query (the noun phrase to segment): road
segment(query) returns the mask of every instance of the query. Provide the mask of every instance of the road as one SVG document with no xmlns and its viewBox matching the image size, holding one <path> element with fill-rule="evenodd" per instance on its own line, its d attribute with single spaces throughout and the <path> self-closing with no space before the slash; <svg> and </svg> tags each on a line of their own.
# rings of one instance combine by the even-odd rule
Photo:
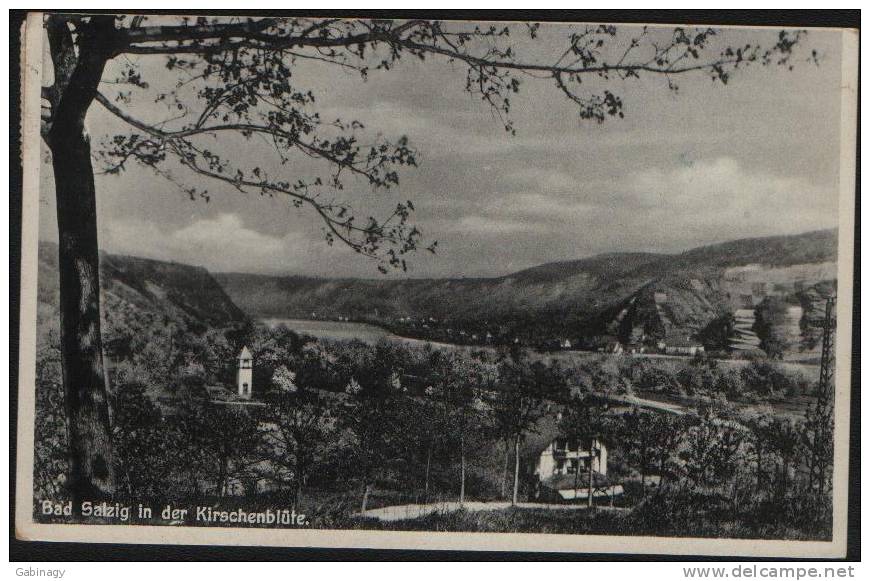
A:
<svg viewBox="0 0 870 581">
<path fill-rule="evenodd" d="M 428 504 L 411 504 L 391 506 L 376 509 L 372 509 L 353 515 L 358 517 L 375 518 L 381 521 L 395 521 L 419 518 L 436 513 L 444 513 L 456 511 L 462 509 L 473 512 L 500 510 L 512 507 L 511 502 L 499 501 L 488 502 L 470 501 L 461 504 L 457 502 L 444 502 Z M 556 504 L 521 502 L 513 506 L 520 509 L 569 510 L 583 510 L 587 508 L 587 504 Z M 622 508 L 617 508 L 597 506 L 596 509 L 607 510 L 626 510 Z"/>
<path fill-rule="evenodd" d="M 684 415 L 686 412 L 686 408 L 678 405 L 653 400 L 645 399 L 632 395 L 615 395 L 607 398 L 613 402 L 640 407 L 677 415 Z"/>
</svg>

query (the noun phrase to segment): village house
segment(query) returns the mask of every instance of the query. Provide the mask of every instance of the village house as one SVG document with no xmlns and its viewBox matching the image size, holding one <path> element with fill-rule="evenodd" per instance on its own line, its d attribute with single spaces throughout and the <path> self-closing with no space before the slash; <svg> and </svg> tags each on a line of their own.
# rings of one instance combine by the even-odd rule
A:
<svg viewBox="0 0 870 581">
<path fill-rule="evenodd" d="M 694 356 L 704 352 L 704 346 L 699 342 L 688 337 L 674 336 L 668 336 L 659 341 L 657 345 L 659 350 L 669 355 L 673 355 Z"/>
<path fill-rule="evenodd" d="M 640 355 L 646 353 L 646 347 L 641 344 L 632 344 L 627 347 L 627 352 L 632 355 Z"/>
<path fill-rule="evenodd" d="M 592 473 L 592 496 L 609 498 L 623 494 L 622 486 L 611 483 L 607 476 L 607 448 L 600 439 L 593 439 L 591 445 L 587 442 L 572 441 L 565 438 L 555 438 L 538 456 L 533 474 L 537 477 L 537 485 L 533 495 L 536 500 L 563 502 L 590 498 L 589 479 L 590 466 Z"/>
<path fill-rule="evenodd" d="M 604 334 L 606 335 L 598 335 L 590 339 L 589 347 L 599 353 L 617 354 L 622 354 L 624 351 L 624 346 L 618 337 L 614 335 Z"/>
<path fill-rule="evenodd" d="M 624 352 L 623 344 L 618 341 L 612 341 L 605 346 L 605 352 L 618 355 Z"/>
<path fill-rule="evenodd" d="M 630 354 L 643 354 L 646 350 L 645 344 L 647 340 L 647 336 L 642 326 L 637 326 L 632 328 L 627 341 L 624 347 L 625 351 Z"/>
</svg>

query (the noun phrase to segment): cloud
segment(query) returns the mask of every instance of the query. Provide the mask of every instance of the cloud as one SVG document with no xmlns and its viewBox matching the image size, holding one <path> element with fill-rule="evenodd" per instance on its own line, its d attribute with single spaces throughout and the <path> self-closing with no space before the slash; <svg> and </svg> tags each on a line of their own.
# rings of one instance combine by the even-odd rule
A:
<svg viewBox="0 0 870 581">
<path fill-rule="evenodd" d="M 507 196 L 500 205 L 502 212 L 515 216 L 524 216 L 548 225 L 555 223 L 571 223 L 575 221 L 576 216 L 584 215 L 593 210 L 594 206 L 588 203 L 577 192 L 567 193 L 523 193 Z"/>
<path fill-rule="evenodd" d="M 837 189 L 816 184 L 801 176 L 786 176 L 746 168 L 733 158 L 723 157 L 715 159 L 698 161 L 667 169 L 653 168 L 634 173 L 623 182 L 614 185 L 614 202 L 626 208 L 622 211 L 628 224 L 653 226 L 662 236 L 681 231 L 718 239 L 804 231 L 837 224 Z"/>
<path fill-rule="evenodd" d="M 506 193 L 463 208 L 464 214 L 446 223 L 446 232 L 462 232 L 464 247 L 451 247 L 449 237 L 444 248 L 447 261 L 472 263 L 477 257 L 468 254 L 468 248 L 487 256 L 514 257 L 525 266 L 556 260 L 578 258 L 601 252 L 624 251 L 679 252 L 693 247 L 737 238 L 794 233 L 835 226 L 837 222 L 836 191 L 799 176 L 784 176 L 748 168 L 731 157 L 682 162 L 678 167 L 650 167 L 631 172 L 610 182 L 584 183 L 577 179 L 573 184 L 566 173 L 561 173 L 548 182 L 545 175 L 536 170 L 525 171 L 526 175 L 537 175 L 541 183 L 559 185 L 550 191 Z M 501 258 L 490 265 L 504 265 Z"/>
<path fill-rule="evenodd" d="M 506 219 L 475 215 L 470 215 L 462 218 L 454 225 L 453 230 L 464 232 L 472 236 L 477 235 L 490 235 L 494 234 L 499 235 L 532 230 L 535 226 L 534 222 L 529 221 Z"/>
<path fill-rule="evenodd" d="M 548 261 L 578 258 L 601 252 L 622 251 L 678 252 L 695 246 L 744 237 L 802 232 L 837 225 L 836 192 L 800 176 L 785 176 L 749 168 L 730 156 L 682 162 L 678 167 L 645 167 L 608 182 L 572 181 L 570 174 L 562 171 L 548 180 L 546 172 L 537 169 L 520 172 L 542 184 L 542 188 L 479 196 L 461 196 L 455 200 L 442 200 L 421 217 L 426 235 L 440 241 L 438 256 L 424 258 L 413 275 L 495 275 Z M 328 248 L 313 228 L 294 226 L 271 234 L 263 231 L 263 224 L 249 223 L 237 212 L 220 212 L 215 215 L 194 217 L 187 225 L 175 228 L 144 218 L 132 217 L 101 220 L 101 246 L 108 251 L 201 265 L 213 271 L 305 273 L 323 276 L 373 276 L 373 267 L 343 247 Z"/>
<path fill-rule="evenodd" d="M 115 220 L 104 222 L 100 233 L 101 247 L 112 253 L 137 255 L 201 265 L 212 271 L 252 270 L 292 270 L 300 267 L 312 242 L 299 233 L 291 233 L 281 237 L 271 236 L 246 227 L 238 214 L 223 213 L 211 218 L 201 218 L 178 230 L 167 232 L 154 223 L 138 220 Z"/>
</svg>

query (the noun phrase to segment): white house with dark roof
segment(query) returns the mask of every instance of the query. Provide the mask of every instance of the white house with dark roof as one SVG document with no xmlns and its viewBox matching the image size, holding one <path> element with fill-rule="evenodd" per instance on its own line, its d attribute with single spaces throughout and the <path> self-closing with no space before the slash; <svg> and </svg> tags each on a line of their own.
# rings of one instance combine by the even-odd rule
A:
<svg viewBox="0 0 870 581">
<path fill-rule="evenodd" d="M 675 334 L 670 334 L 658 342 L 658 348 L 666 354 L 671 355 L 694 356 L 698 354 L 704 353 L 705 349 L 703 345 L 698 341 L 694 340 L 687 336 L 682 336 Z"/>
<path fill-rule="evenodd" d="M 565 438 L 556 438 L 539 454 L 533 474 L 539 479 L 535 496 L 541 500 L 569 501 L 589 498 L 589 480 L 590 462 L 592 473 L 592 497 L 611 497 L 623 494 L 623 490 L 621 485 L 611 483 L 607 476 L 607 448 L 601 440 L 593 439 L 590 447 L 589 442 L 572 441 Z"/>
</svg>

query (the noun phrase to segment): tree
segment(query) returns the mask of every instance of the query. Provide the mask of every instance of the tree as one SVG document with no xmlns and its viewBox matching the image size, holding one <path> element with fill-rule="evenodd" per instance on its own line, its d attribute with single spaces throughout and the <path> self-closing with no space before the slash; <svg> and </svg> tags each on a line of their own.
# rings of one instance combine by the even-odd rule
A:
<svg viewBox="0 0 870 581">
<path fill-rule="evenodd" d="M 660 486 L 664 484 L 672 469 L 672 463 L 682 441 L 685 436 L 686 424 L 683 417 L 665 413 L 659 413 L 653 419 L 652 442 L 652 451 L 653 459 L 660 476 Z"/>
<path fill-rule="evenodd" d="M 280 482 L 291 481 L 293 488 L 293 505 L 298 506 L 302 490 L 312 469 L 326 453 L 330 445 L 329 437 L 334 425 L 332 410 L 328 399 L 315 390 L 297 387 L 295 381 L 295 375 L 282 365 L 277 369 L 273 378 L 273 389 L 265 396 L 268 404 L 262 426 L 264 446 L 267 459 L 276 467 L 275 476 Z"/>
<path fill-rule="evenodd" d="M 724 395 L 728 400 L 733 401 L 738 400 L 745 396 L 745 386 L 743 376 L 739 370 L 731 367 L 724 367 L 719 369 L 718 377 L 716 379 L 713 387 L 716 392 Z"/>
<path fill-rule="evenodd" d="M 790 485 L 790 474 L 801 446 L 803 433 L 802 427 L 788 417 L 778 417 L 771 415 L 763 417 L 756 427 L 758 437 L 761 441 L 760 446 L 761 450 L 767 451 L 774 460 L 773 464 L 775 488 L 772 492 L 781 497 L 788 493 Z"/>
<path fill-rule="evenodd" d="M 739 477 L 739 469 L 743 463 L 744 444 L 746 440 L 747 432 L 746 428 L 737 422 L 724 421 L 717 423 L 718 433 L 715 453 L 713 457 L 714 463 L 712 467 L 712 474 L 719 482 L 726 483 L 731 478 L 731 499 L 736 502 Z"/>
<path fill-rule="evenodd" d="M 355 368 L 359 379 L 351 376 L 344 389 L 346 395 L 345 408 L 340 418 L 343 427 L 354 436 L 351 443 L 354 473 L 362 487 L 361 513 L 365 511 L 372 485 L 379 475 L 383 475 L 395 464 L 404 460 L 401 456 L 405 435 L 402 431 L 401 420 L 406 391 L 393 367 L 397 364 L 395 354 L 390 344 L 381 342 L 372 350 L 366 348 L 361 357 L 355 357 L 350 368 Z"/>
<path fill-rule="evenodd" d="M 755 322 L 752 329 L 760 339 L 760 348 L 772 359 L 782 359 L 785 352 L 789 346 L 788 342 L 783 335 L 782 324 L 788 305 L 784 300 L 776 297 L 767 297 L 755 308 Z"/>
<path fill-rule="evenodd" d="M 246 409 L 241 406 L 225 404 L 216 404 L 207 407 L 193 406 L 186 410 L 187 416 L 182 423 L 188 443 L 197 449 L 202 456 L 201 462 L 206 474 L 201 475 L 211 480 L 216 494 L 223 496 L 231 493 L 230 486 L 232 480 L 246 481 L 251 474 L 251 468 L 261 461 L 260 449 L 261 436 L 258 430 L 258 420 Z"/>
<path fill-rule="evenodd" d="M 497 402 L 490 402 L 490 411 L 494 435 L 498 441 L 502 443 L 504 450 L 504 457 L 502 473 L 501 490 L 501 498 L 507 498 L 507 482 L 510 454 L 512 447 L 513 422 L 512 411 L 508 406 L 502 406 Z M 494 397 L 491 396 L 492 401 L 498 399 L 499 395 L 497 392 Z"/>
<path fill-rule="evenodd" d="M 128 499 L 156 499 L 169 497 L 172 486 L 170 477 L 178 466 L 179 454 L 176 443 L 179 437 L 173 428 L 165 423 L 160 410 L 147 396 L 145 386 L 138 384 L 126 384 L 119 388 L 114 405 L 114 439 L 116 466 L 120 488 L 125 492 Z"/>
<path fill-rule="evenodd" d="M 424 498 L 427 503 L 430 495 L 430 485 L 433 455 L 437 446 L 442 445 L 449 430 L 449 424 L 445 406 L 438 401 L 439 393 L 433 386 L 427 386 L 424 391 L 423 396 L 417 405 L 413 408 L 415 433 L 426 452 L 426 459 L 424 481 Z"/>
<path fill-rule="evenodd" d="M 746 423 L 750 431 L 749 445 L 752 457 L 755 463 L 755 495 L 758 498 L 767 479 L 768 456 L 772 453 L 769 447 L 769 442 L 766 434 L 767 424 L 773 420 L 773 414 L 763 414 L 758 416 L 749 418 Z"/>
<path fill-rule="evenodd" d="M 646 492 L 646 477 L 658 457 L 655 440 L 658 427 L 656 423 L 655 413 L 635 408 L 623 416 L 624 424 L 624 433 L 627 439 L 629 458 L 640 473 L 642 489 Z"/>
<path fill-rule="evenodd" d="M 716 317 L 699 333 L 699 337 L 708 350 L 727 350 L 730 346 L 730 341 L 734 333 L 735 318 L 732 312 L 725 312 L 720 314 Z"/>
<path fill-rule="evenodd" d="M 366 144 L 362 122 L 320 118 L 312 91 L 295 83 L 294 68 L 301 61 L 358 74 L 362 82 L 378 71 L 393 71 L 402 57 L 446 59 L 465 68 L 465 89 L 485 101 L 512 134 L 511 99 L 527 78 L 541 78 L 575 104 L 580 118 L 599 122 L 624 115 L 619 84 L 656 76 L 676 91 L 678 76 L 698 72 L 726 84 L 734 71 L 752 63 L 787 65 L 802 33 L 781 31 L 770 46 L 714 46 L 715 29 L 626 28 L 627 34 L 610 25 L 586 26 L 571 33 L 557 62 L 536 60 L 528 48 L 538 37 L 538 24 L 487 26 L 461 22 L 271 18 L 182 18 L 174 24 L 141 16 L 51 14 L 45 22 L 54 80 L 42 93 L 47 104 L 42 131 L 54 167 L 59 243 L 62 362 L 71 451 L 70 485 L 76 496 L 111 496 L 116 486 L 101 332 L 95 185 L 90 142 L 85 133 L 85 119 L 95 101 L 129 128 L 108 138 L 94 154 L 108 173 L 120 173 L 131 163 L 138 163 L 179 185 L 191 198 L 209 200 L 208 189 L 191 186 L 175 170 L 187 176 L 206 178 L 240 191 L 286 197 L 294 206 L 309 209 L 323 221 L 325 240 L 349 245 L 358 254 L 374 259 L 381 270 L 407 267 L 405 256 L 419 248 L 422 233 L 409 222 L 414 203 L 400 202 L 386 218 L 358 220 L 349 203 L 333 201 L 349 176 L 370 188 L 385 189 L 399 184 L 398 168 L 417 165 L 417 155 L 405 137 Z M 226 144 L 232 136 L 249 141 L 263 137 L 275 147 L 273 167 L 242 167 L 232 154 L 211 149 L 205 139 L 219 135 Z M 176 79 L 166 90 L 152 89 L 153 79 L 143 79 L 143 69 L 129 60 L 128 55 L 159 59 Z M 167 105 L 163 119 L 140 119 L 130 112 L 137 97 Z M 326 173 L 300 177 L 297 171 L 279 169 L 302 156 L 321 161 Z M 118 79 L 104 79 L 108 62 L 124 58 Z M 109 80 L 118 90 L 107 95 L 100 83 Z M 600 79 L 607 88 L 593 88 L 590 78 Z M 523 43 L 511 41 L 522 31 Z"/>
<path fill-rule="evenodd" d="M 282 394 L 290 394 L 298 392 L 298 388 L 296 384 L 296 374 L 291 371 L 283 364 L 276 368 L 272 376 L 271 381 L 272 387 L 275 392 Z"/>
<path fill-rule="evenodd" d="M 459 441 L 460 473 L 459 502 L 464 504 L 466 489 L 467 461 L 467 442 L 472 428 L 478 424 L 483 408 L 482 395 L 490 391 L 497 376 L 497 371 L 493 365 L 470 358 L 461 353 L 438 351 L 433 354 L 433 375 L 435 379 L 433 390 L 443 403 L 448 428 Z"/>
<path fill-rule="evenodd" d="M 542 396 L 548 391 L 555 394 L 558 390 L 557 382 L 561 377 L 560 373 L 539 362 L 530 364 L 515 356 L 501 361 L 498 367 L 498 389 L 491 393 L 488 401 L 499 433 L 505 437 L 507 461 L 507 441 L 512 440 L 514 451 L 514 469 L 512 505 L 518 502 L 520 451 L 520 442 L 530 432 L 534 432 L 538 422 L 545 412 L 545 408 Z"/>
<path fill-rule="evenodd" d="M 56 334 L 52 332 L 49 336 L 48 344 L 38 346 L 36 356 L 37 362 L 36 369 L 34 433 L 34 494 L 36 498 L 54 498 L 59 500 L 68 498 L 68 483 L 67 424 L 63 409 L 63 393 L 59 352 L 55 338 Z"/>
<path fill-rule="evenodd" d="M 741 375 L 747 390 L 757 395 L 767 397 L 780 393 L 789 393 L 798 390 L 799 379 L 788 374 L 780 365 L 762 359 L 755 359 L 741 370 Z"/>
<path fill-rule="evenodd" d="M 560 424 L 560 432 L 566 437 L 569 442 L 576 442 L 578 451 L 581 445 L 587 445 L 589 452 L 589 468 L 587 476 L 588 500 L 588 505 L 591 509 L 593 503 L 593 487 L 594 483 L 593 468 L 597 440 L 604 437 L 611 427 L 610 419 L 607 415 L 609 404 L 607 395 L 585 392 L 574 388 L 568 395 Z M 575 493 L 579 485 L 580 469 L 579 464 L 575 475 Z"/>
<path fill-rule="evenodd" d="M 679 370 L 677 374 L 677 381 L 685 389 L 688 394 L 705 394 L 710 392 L 713 388 L 716 382 L 718 369 L 718 365 L 715 359 L 703 358 L 693 358 L 690 362 Z"/>
<path fill-rule="evenodd" d="M 687 445 L 680 453 L 688 478 L 697 486 L 706 486 L 710 484 L 713 478 L 713 469 L 716 461 L 719 433 L 715 420 L 708 414 L 703 414 L 695 425 L 689 428 L 687 435 Z"/>
</svg>

